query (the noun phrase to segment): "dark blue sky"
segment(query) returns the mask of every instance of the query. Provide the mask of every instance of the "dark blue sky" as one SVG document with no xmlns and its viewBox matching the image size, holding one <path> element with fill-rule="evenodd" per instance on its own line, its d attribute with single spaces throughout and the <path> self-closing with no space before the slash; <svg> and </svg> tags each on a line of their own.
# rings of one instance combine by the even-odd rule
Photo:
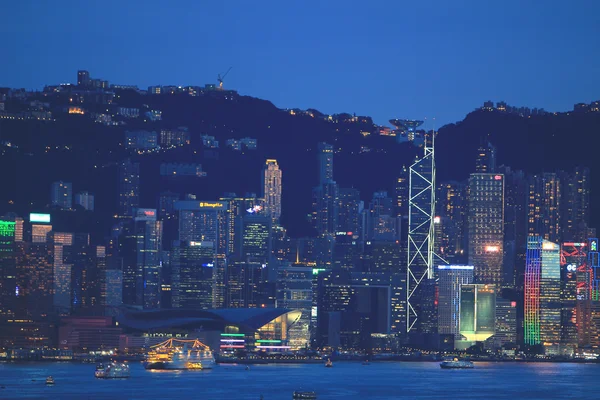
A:
<svg viewBox="0 0 600 400">
<path fill-rule="evenodd" d="M 458 120 L 487 99 L 557 111 L 571 109 L 574 103 L 600 99 L 600 0 L 557 1 L 546 0 L 466 1 L 333 1 L 253 1 L 231 0 L 207 1 L 38 1 L 20 0 L 0 2 L 0 85 L 41 89 L 44 85 L 76 81 L 76 69 L 88 69 L 93 77 L 145 87 L 156 84 L 196 85 L 216 82 L 217 74 L 233 67 L 224 84 L 244 94 L 269 99 L 278 107 L 316 108 L 326 113 L 347 112 L 373 116 L 378 123 L 386 123 L 390 117 L 420 118 L 436 116 L 437 125 Z"/>
</svg>

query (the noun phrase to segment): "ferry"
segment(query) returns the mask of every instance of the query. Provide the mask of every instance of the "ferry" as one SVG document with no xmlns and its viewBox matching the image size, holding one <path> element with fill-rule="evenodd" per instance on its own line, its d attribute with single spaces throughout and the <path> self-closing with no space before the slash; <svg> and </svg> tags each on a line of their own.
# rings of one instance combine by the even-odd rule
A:
<svg viewBox="0 0 600 400">
<path fill-rule="evenodd" d="M 325 367 L 333 367 L 333 364 L 331 360 L 329 358 L 325 364 Z"/>
<path fill-rule="evenodd" d="M 316 400 L 317 398 L 316 392 L 296 391 L 293 394 L 293 399 L 297 399 Z"/>
<path fill-rule="evenodd" d="M 443 369 L 470 369 L 474 368 L 474 364 L 470 361 L 461 361 L 457 359 L 459 358 L 455 358 L 452 360 L 447 360 L 440 363 L 440 367 Z"/>
<path fill-rule="evenodd" d="M 55 383 L 55 382 L 52 376 L 48 376 L 46 379 L 46 385 L 54 385 Z"/>
<path fill-rule="evenodd" d="M 204 369 L 212 369 L 215 364 L 215 359 L 213 354 L 209 347 L 197 340 L 182 340 L 170 338 L 171 339 L 153 346 L 148 354 L 147 360 L 144 364 L 145 369 L 154 370 L 172 370 L 195 369 L 203 370 Z"/>
<path fill-rule="evenodd" d="M 111 362 L 105 365 L 101 363 L 96 366 L 95 375 L 96 378 L 108 379 L 129 378 L 130 376 L 130 369 L 128 364 Z"/>
</svg>

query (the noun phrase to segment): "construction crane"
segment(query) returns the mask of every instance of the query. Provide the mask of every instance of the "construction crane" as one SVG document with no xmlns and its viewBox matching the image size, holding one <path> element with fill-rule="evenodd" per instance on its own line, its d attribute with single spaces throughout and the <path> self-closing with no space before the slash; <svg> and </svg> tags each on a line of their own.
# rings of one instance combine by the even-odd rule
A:
<svg viewBox="0 0 600 400">
<path fill-rule="evenodd" d="M 229 67 L 229 69 L 221 77 L 221 74 L 218 74 L 219 89 L 223 90 L 223 81 L 226 76 L 232 68 L 233 67 Z"/>
</svg>

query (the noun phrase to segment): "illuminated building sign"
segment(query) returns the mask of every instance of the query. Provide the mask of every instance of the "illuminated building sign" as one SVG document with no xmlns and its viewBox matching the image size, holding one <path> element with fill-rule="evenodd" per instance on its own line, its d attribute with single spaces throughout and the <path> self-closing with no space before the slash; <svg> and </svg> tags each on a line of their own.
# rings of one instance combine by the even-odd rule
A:
<svg viewBox="0 0 600 400">
<path fill-rule="evenodd" d="M 437 216 L 435 217 L 434 218 L 434 224 L 439 224 L 441 220 L 442 219 L 438 216 Z"/>
<path fill-rule="evenodd" d="M 214 266 L 214 264 L 212 263 L 205 263 L 201 265 L 204 267 L 213 268 Z"/>
<path fill-rule="evenodd" d="M 437 269 L 441 269 L 460 270 L 473 270 L 474 268 L 474 266 L 462 265 L 441 265 L 437 267 L 439 268 Z"/>
<path fill-rule="evenodd" d="M 495 175 L 494 179 L 497 180 L 501 180 L 502 178 L 502 176 L 500 175 Z"/>
<path fill-rule="evenodd" d="M 319 268 L 313 268 L 312 273 L 314 274 L 312 275 L 317 275 L 321 272 L 323 272 L 327 269 Z"/>
<path fill-rule="evenodd" d="M 547 242 L 545 241 L 542 245 L 542 249 L 545 250 L 553 250 L 557 249 L 558 246 L 555 244 L 551 242 Z"/>
<path fill-rule="evenodd" d="M 590 251 L 594 252 L 598 251 L 598 239 L 590 239 Z"/>
<path fill-rule="evenodd" d="M 261 211 L 262 211 L 263 207 L 259 205 L 255 205 L 255 206 L 248 209 L 246 211 L 251 214 L 257 213 Z"/>
<path fill-rule="evenodd" d="M 566 270 L 569 272 L 574 272 L 578 269 L 577 268 L 575 264 L 570 264 L 566 266 Z"/>
<path fill-rule="evenodd" d="M 148 209 L 138 208 L 137 210 L 136 208 L 135 219 L 138 220 L 156 220 L 156 210 L 154 209 Z"/>
<path fill-rule="evenodd" d="M 205 208 L 220 209 L 224 209 L 225 207 L 225 205 L 223 203 L 219 202 L 200 202 L 199 205 L 200 208 Z"/>
<path fill-rule="evenodd" d="M 49 214 L 34 213 L 30 213 L 30 222 L 43 223 L 50 223 L 51 219 Z"/>
<path fill-rule="evenodd" d="M 486 252 L 495 253 L 499 252 L 499 246 L 486 246 L 485 249 Z"/>
</svg>

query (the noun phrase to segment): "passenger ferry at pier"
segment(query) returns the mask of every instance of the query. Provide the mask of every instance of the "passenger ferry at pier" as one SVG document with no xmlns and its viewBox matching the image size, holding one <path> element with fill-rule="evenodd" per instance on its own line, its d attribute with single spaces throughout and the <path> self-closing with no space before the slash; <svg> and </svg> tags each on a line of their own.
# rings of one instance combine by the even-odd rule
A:
<svg viewBox="0 0 600 400">
<path fill-rule="evenodd" d="M 129 365 L 125 363 L 121 363 L 111 362 L 112 363 L 105 364 L 101 363 L 96 366 L 95 377 L 98 378 L 107 379 L 130 378 L 130 370 Z"/>
<path fill-rule="evenodd" d="M 455 358 L 452 360 L 447 360 L 440 363 L 440 367 L 443 369 L 470 369 L 474 368 L 474 364 L 470 361 L 461 361 L 457 359 L 459 358 Z"/>
<path fill-rule="evenodd" d="M 208 346 L 197 340 L 182 340 L 170 338 L 166 341 L 153 346 L 148 354 L 147 360 L 144 364 L 145 369 L 171 370 L 192 369 L 212 369 L 215 364 L 214 355 Z"/>
</svg>

